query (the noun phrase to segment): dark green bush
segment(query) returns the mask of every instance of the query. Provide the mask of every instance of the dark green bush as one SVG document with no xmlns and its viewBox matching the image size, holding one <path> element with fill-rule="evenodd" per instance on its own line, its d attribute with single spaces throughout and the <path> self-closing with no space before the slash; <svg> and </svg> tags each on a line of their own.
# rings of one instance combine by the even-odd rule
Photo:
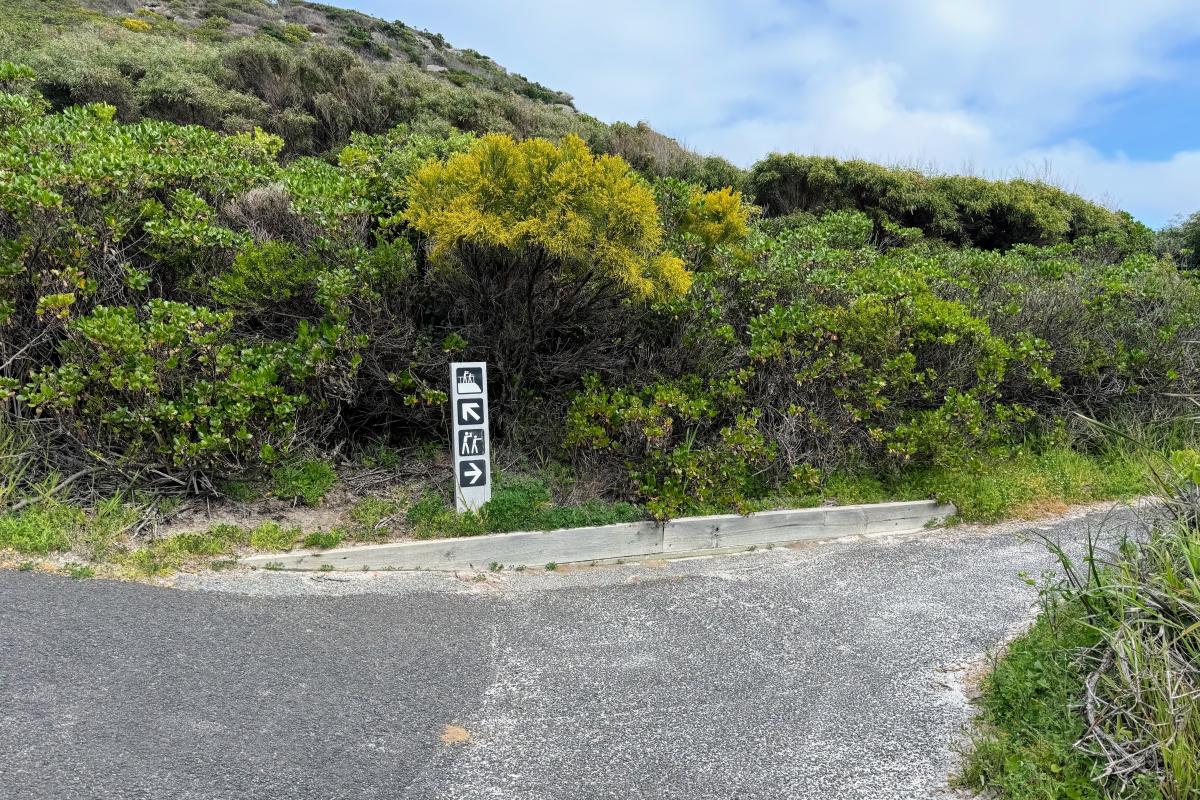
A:
<svg viewBox="0 0 1200 800">
<path fill-rule="evenodd" d="M 1136 238 L 1142 247 L 1149 243 L 1150 231 L 1123 213 L 1112 212 L 1052 186 L 1029 180 L 993 181 L 967 176 L 928 176 L 914 170 L 894 169 L 858 160 L 843 161 L 828 157 L 774 153 L 755 164 L 747 180 L 747 191 L 770 217 L 803 212 L 818 214 L 839 210 L 858 210 L 870 215 L 881 229 L 885 221 L 922 230 L 927 236 L 986 249 L 1004 249 L 1020 243 L 1047 245 L 1115 232 Z"/>
<path fill-rule="evenodd" d="M 858 212 L 833 212 L 816 221 L 801 217 L 771 236 L 760 230 L 738 251 L 724 251 L 698 279 L 687 297 L 660 306 L 642 322 L 651 334 L 633 360 L 645 370 L 642 381 L 624 385 L 590 379 L 568 413 L 568 441 L 624 477 L 626 487 L 659 514 L 746 503 L 814 468 L 893 472 L 912 464 L 965 465 L 985 451 L 1045 430 L 1046 422 L 1075 410 L 1102 418 L 1134 406 L 1151 415 L 1172 402 L 1163 394 L 1193 391 L 1200 377 L 1189 352 L 1200 330 L 1200 288 L 1170 264 L 1143 253 L 1115 263 L 1083 257 L 1070 244 L 1040 249 L 1023 245 L 1006 253 L 949 249 L 896 230 L 897 239 L 880 249 L 871 218 Z"/>
</svg>

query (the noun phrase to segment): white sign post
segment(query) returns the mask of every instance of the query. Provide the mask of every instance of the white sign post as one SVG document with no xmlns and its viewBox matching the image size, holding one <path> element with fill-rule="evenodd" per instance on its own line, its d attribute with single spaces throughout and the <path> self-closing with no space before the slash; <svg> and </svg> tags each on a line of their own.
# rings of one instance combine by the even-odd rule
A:
<svg viewBox="0 0 1200 800">
<path fill-rule="evenodd" d="M 453 416 L 452 439 L 451 443 L 454 459 L 456 494 L 457 512 L 476 511 L 491 498 L 490 452 L 490 439 L 488 430 L 486 364 L 482 362 L 451 363 L 451 409 Z"/>
</svg>

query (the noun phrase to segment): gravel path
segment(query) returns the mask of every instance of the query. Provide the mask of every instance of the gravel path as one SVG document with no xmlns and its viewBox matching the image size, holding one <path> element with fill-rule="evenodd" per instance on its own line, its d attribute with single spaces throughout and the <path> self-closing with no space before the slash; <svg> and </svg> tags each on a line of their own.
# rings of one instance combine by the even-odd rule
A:
<svg viewBox="0 0 1200 800">
<path fill-rule="evenodd" d="M 970 709 L 963 690 L 974 663 L 1030 620 L 1037 593 L 1017 576 L 1052 567 L 1031 529 L 1077 544 L 1097 525 L 1114 534 L 1133 520 L 1130 511 L 1093 511 L 1047 523 L 954 528 L 908 536 L 614 567 L 465 576 L 421 574 L 306 575 L 264 572 L 180 577 L 175 589 L 0 570 L 0 794 L 11 800 L 89 798 L 322 798 L 588 800 L 595 798 L 812 798 L 880 800 L 945 797 Z"/>
</svg>

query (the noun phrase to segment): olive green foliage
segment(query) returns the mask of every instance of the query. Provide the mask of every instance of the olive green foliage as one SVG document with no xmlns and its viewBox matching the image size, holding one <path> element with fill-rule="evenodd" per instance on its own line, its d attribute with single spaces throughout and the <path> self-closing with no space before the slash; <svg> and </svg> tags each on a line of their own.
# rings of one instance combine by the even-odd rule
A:
<svg viewBox="0 0 1200 800">
<path fill-rule="evenodd" d="M 562 393 L 574 389 L 589 366 L 615 368 L 626 355 L 621 341 L 641 301 L 681 297 L 691 284 L 691 274 L 682 258 L 665 247 L 660 216 L 652 190 L 618 157 L 593 155 L 581 139 L 569 135 L 556 145 L 542 139 L 517 142 L 506 136 L 490 135 L 477 140 L 468 151 L 429 161 L 408 178 L 406 222 L 427 237 L 433 279 L 458 301 L 449 318 L 455 332 L 466 343 L 489 343 L 490 360 L 504 380 L 492 397 L 504 414 L 528 405 L 530 387 L 537 385 Z M 712 209 L 708 217 L 717 219 L 712 236 L 728 235 L 718 222 L 723 215 L 745 220 L 737 202 Z"/>
<path fill-rule="evenodd" d="M 1199 378 L 1191 353 L 1200 323 L 1200 292 L 1193 280 L 1151 254 L 1098 253 L 1090 244 L 1016 247 L 1006 253 L 951 249 L 905 233 L 907 245 L 879 244 L 869 215 L 841 210 L 778 229 L 764 226 L 739 248 L 721 251 L 684 298 L 656 306 L 648 320 L 656 332 L 640 359 L 655 377 L 629 387 L 591 378 L 568 410 L 568 441 L 626 473 L 627 486 L 660 516 L 748 502 L 819 470 L 854 468 L 888 474 L 917 465 L 968 465 L 975 455 L 1044 429 L 1045 421 L 1076 411 L 1103 417 L 1132 404 L 1151 410 L 1167 393 L 1189 391 Z"/>
<path fill-rule="evenodd" d="M 632 126 L 618 121 L 593 142 L 598 148 L 621 157 L 642 174 L 652 178 L 670 177 L 696 184 L 710 190 L 728 187 L 740 190 L 745 180 L 745 173 L 723 158 L 712 156 L 704 157 L 682 147 L 674 140 L 654 130 L 644 121 Z"/>
<path fill-rule="evenodd" d="M 1158 233 L 1157 242 L 1158 250 L 1170 256 L 1182 267 L 1192 270 L 1200 269 L 1200 210 L 1187 216 L 1177 218 L 1168 226 Z"/>
<path fill-rule="evenodd" d="M 137 32 L 64 2 L 35 13 L 0 7 L 19 23 L 0 45 L 28 54 L 39 70 L 0 62 L 0 393 L 5 425 L 21 427 L 35 457 L 0 475 L 0 500 L 31 493 L 52 475 L 97 474 L 111 490 L 130 480 L 216 494 L 225 486 L 270 479 L 273 494 L 317 504 L 335 479 L 322 454 L 363 452 L 356 439 L 384 442 L 376 468 L 395 468 L 388 445 L 430 445 L 444 436 L 447 360 L 489 362 L 496 442 L 563 461 L 659 518 L 694 511 L 758 508 L 775 497 L 818 498 L 829 475 L 869 476 L 891 493 L 946 493 L 946 469 L 972 476 L 981 454 L 1008 454 L 1078 412 L 1097 418 L 1160 414 L 1200 380 L 1193 344 L 1200 336 L 1200 289 L 1179 262 L 1184 249 L 1117 214 L 1037 182 L 932 176 L 831 159 L 771 155 L 745 177 L 716 160 L 696 159 L 645 126 L 604 126 L 520 94 L 501 98 L 481 56 L 457 54 L 460 88 L 412 62 L 434 38 L 398 25 L 381 28 L 348 11 L 322 33 L 294 4 L 262 5 L 247 1 L 130 16 L 151 26 Z M 488 517 L 453 518 L 438 496 L 421 497 L 407 513 L 418 529 L 443 533 L 553 524 L 527 492 L 508 512 L 501 496 Z M 978 519 L 1022 503 L 1001 492 L 963 507 Z M 345 533 L 369 539 L 388 514 Z M 554 118 L 504 116 L 528 103 Z M 237 38 L 250 19 L 261 36 Z M 40 548 L 34 533 L 10 534 Z"/>
<path fill-rule="evenodd" d="M 177 0 L 156 10 L 109 16 L 110 4 L 103 2 L 42 2 L 40 15 L 14 0 L 0 4 L 0 19 L 7 34 L 0 37 L 0 58 L 32 65 L 38 73 L 37 86 L 56 108 L 99 101 L 115 106 L 124 121 L 151 118 L 230 131 L 250 130 L 256 125 L 284 137 L 290 153 L 318 153 L 344 145 L 352 132 L 382 133 L 400 123 L 412 123 L 425 130 L 443 131 L 449 126 L 477 132 L 500 131 L 520 136 L 577 134 L 600 138 L 607 126 L 572 110 L 570 97 L 504 70 L 480 53 L 452 50 L 440 36 L 350 11 L 301 3 L 226 3 Z M 422 68 L 428 64 L 449 68 L 442 74 Z"/>
<path fill-rule="evenodd" d="M 1043 245 L 1099 238 L 1127 252 L 1149 248 L 1152 238 L 1151 232 L 1124 213 L 1112 212 L 1048 184 L 1031 180 L 992 181 L 970 176 L 929 176 L 914 170 L 894 169 L 862 161 L 790 154 L 773 154 L 755 164 L 747 179 L 747 191 L 770 217 L 803 212 L 817 214 L 840 210 L 858 210 L 869 214 L 883 232 L 885 222 L 922 230 L 927 236 L 986 249 L 1005 249 L 1019 243 Z"/>
<path fill-rule="evenodd" d="M 398 124 L 438 138 L 454 131 L 559 139 L 568 134 L 580 135 L 594 151 L 621 156 L 647 177 L 678 177 L 709 189 L 741 188 L 746 173 L 722 158 L 695 154 L 643 123 L 607 125 L 573 109 L 571 97 L 504 69 L 476 51 L 452 49 L 440 35 L 338 8 L 295 2 L 219 2 L 215 0 L 177 0 L 129 15 L 117 13 L 106 0 L 49 0 L 35 4 L 0 0 L 0 58 L 35 67 L 37 88 L 56 109 L 99 101 L 112 105 L 124 122 L 148 118 L 236 132 L 260 128 L 283 137 L 288 156 L 334 152 L 358 133 L 384 135 Z"/>
<path fill-rule="evenodd" d="M 0 399 L 16 419 L 56 421 L 54 452 L 71 451 L 72 462 L 149 466 L 198 487 L 225 480 L 338 434 L 343 420 L 405 429 L 411 437 L 439 428 L 446 355 L 486 358 L 507 380 L 496 396 L 496 419 L 502 426 L 538 396 L 564 403 L 586 373 L 621 353 L 620 330 L 637 315 L 634 302 L 681 296 L 691 278 L 685 262 L 667 246 L 653 192 L 620 159 L 593 155 L 580 139 L 515 141 L 505 137 L 431 136 L 400 126 L 381 136 L 356 135 L 336 162 L 305 158 L 279 163 L 280 138 L 258 131 L 230 135 L 154 121 L 120 123 L 109 105 L 89 105 L 48 114 L 29 88 L 29 70 L 7 66 L 8 97 L 32 99 L 0 134 Z M 740 199 L 728 191 L 695 194 L 684 223 L 706 254 L 746 229 Z M 320 493 L 292 485 L 282 494 L 315 503 Z M 597 339 L 608 343 L 591 360 L 567 356 L 592 350 Z M 471 303 L 496 303 L 486 315 Z"/>
</svg>

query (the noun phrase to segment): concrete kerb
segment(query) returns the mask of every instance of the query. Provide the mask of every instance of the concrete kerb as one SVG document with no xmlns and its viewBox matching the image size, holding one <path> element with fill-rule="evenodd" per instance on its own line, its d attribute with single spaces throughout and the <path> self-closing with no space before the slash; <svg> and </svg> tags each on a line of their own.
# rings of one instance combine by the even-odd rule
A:
<svg viewBox="0 0 1200 800">
<path fill-rule="evenodd" d="M 937 524 L 956 512 L 952 505 L 926 500 L 760 512 L 747 515 L 724 515 L 675 519 L 665 522 L 641 522 L 550 531 L 521 532 L 350 547 L 323 551 L 300 551 L 244 557 L 240 562 L 248 566 L 298 570 L 421 570 L 454 571 L 487 569 L 492 563 L 508 567 L 540 567 L 549 563 L 566 564 L 732 550 L 872 534 L 915 532 Z"/>
</svg>

